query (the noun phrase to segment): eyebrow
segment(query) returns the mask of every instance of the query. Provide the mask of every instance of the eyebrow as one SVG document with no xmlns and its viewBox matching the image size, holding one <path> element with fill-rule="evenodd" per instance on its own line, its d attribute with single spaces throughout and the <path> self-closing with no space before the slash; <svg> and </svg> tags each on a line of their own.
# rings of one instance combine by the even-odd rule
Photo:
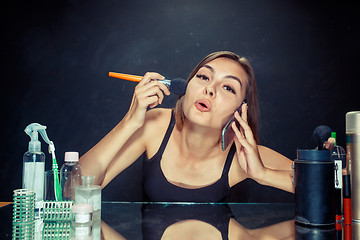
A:
<svg viewBox="0 0 360 240">
<path fill-rule="evenodd" d="M 240 79 L 237 77 L 232 75 L 228 75 L 224 77 L 226 78 L 230 78 L 235 80 L 239 82 L 241 87 L 242 87 L 242 83 Z M 202 66 L 208 69 L 213 73 L 215 72 L 214 68 L 208 65 L 206 65 Z"/>
</svg>

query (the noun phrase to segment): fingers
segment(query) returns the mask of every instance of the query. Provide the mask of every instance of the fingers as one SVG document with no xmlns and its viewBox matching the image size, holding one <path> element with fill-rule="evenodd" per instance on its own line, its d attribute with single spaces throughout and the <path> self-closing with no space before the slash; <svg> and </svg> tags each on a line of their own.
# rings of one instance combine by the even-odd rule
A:
<svg viewBox="0 0 360 240">
<path fill-rule="evenodd" d="M 170 92 L 167 86 L 157 81 L 158 80 L 163 80 L 166 78 L 158 73 L 151 72 L 147 72 L 144 76 L 143 78 L 138 85 L 138 87 L 144 86 L 150 84 L 148 83 L 153 83 L 153 85 L 149 85 L 149 87 L 155 85 L 159 87 L 166 95 L 170 95 Z"/>
<path fill-rule="evenodd" d="M 162 80 L 166 78 L 158 73 L 152 72 L 147 72 L 143 77 L 139 84 L 137 84 L 141 86 L 144 85 L 149 82 L 155 80 Z"/>
<path fill-rule="evenodd" d="M 231 128 L 232 126 L 232 128 L 235 133 L 236 137 L 234 139 L 235 143 L 236 143 L 238 148 L 240 148 L 240 144 L 243 147 L 247 148 L 251 146 L 250 145 L 248 141 L 246 139 L 243 133 L 243 130 L 241 130 L 236 126 L 235 122 L 233 122 Z"/>
<path fill-rule="evenodd" d="M 162 102 L 164 98 L 164 94 L 166 95 L 170 95 L 169 88 L 168 90 L 167 86 L 160 82 L 159 82 L 155 80 L 160 80 L 165 78 L 163 76 L 157 73 L 146 73 L 141 81 L 135 88 L 135 93 L 136 99 L 139 105 L 143 107 L 148 107 L 152 108 L 162 103 Z"/>
<path fill-rule="evenodd" d="M 247 123 L 247 117 L 248 111 L 247 113 L 248 108 L 248 104 L 247 103 L 243 103 L 245 104 L 242 104 L 241 109 L 241 115 L 245 122 Z"/>
<path fill-rule="evenodd" d="M 135 96 L 137 101 L 140 106 L 146 107 L 150 105 L 153 107 L 162 103 L 164 96 L 164 94 L 156 83 L 151 82 L 141 87 L 136 87 L 135 90 Z"/>
<path fill-rule="evenodd" d="M 238 132 L 237 137 L 238 137 L 240 142 L 245 140 L 250 144 L 252 145 L 256 144 L 252 131 L 247 121 L 247 104 L 243 104 L 242 108 L 241 109 L 242 114 L 240 116 L 239 112 L 236 111 L 234 115 L 236 119 L 240 125 L 240 129 L 239 130 L 234 123 L 234 128 L 235 126 L 235 133 Z"/>
</svg>

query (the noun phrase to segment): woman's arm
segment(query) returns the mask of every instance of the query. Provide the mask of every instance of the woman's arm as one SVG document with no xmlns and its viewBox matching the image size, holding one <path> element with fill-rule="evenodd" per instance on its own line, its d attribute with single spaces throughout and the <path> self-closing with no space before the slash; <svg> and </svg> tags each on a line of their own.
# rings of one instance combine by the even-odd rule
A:
<svg viewBox="0 0 360 240">
<path fill-rule="evenodd" d="M 104 187 L 111 179 L 107 176 L 109 172 L 113 173 L 115 172 L 119 173 L 134 162 L 141 154 L 144 150 L 144 148 L 141 137 L 141 128 L 138 129 L 124 119 L 120 123 L 115 126 L 107 135 L 84 155 L 79 160 L 82 170 L 82 174 L 95 176 L 95 183 Z M 118 169 L 111 169 L 109 166 L 113 164 L 113 160 L 121 158 L 121 150 L 127 144 L 127 148 L 131 148 L 134 154 L 128 158 L 124 159 Z M 126 143 L 131 139 L 137 142 L 137 144 Z M 105 177 L 109 180 L 104 182 Z"/>
<path fill-rule="evenodd" d="M 262 176 L 255 180 L 259 182 L 260 184 L 272 186 L 290 192 L 294 193 L 294 187 L 292 183 L 292 165 L 293 161 L 277 152 L 267 147 L 258 145 L 258 150 L 260 154 L 260 159 L 263 163 L 265 167 L 265 170 Z"/>
<path fill-rule="evenodd" d="M 95 183 L 105 187 L 107 183 L 111 181 L 115 176 L 134 162 L 145 150 L 145 143 L 143 137 L 143 130 L 146 123 L 146 115 L 147 107 L 151 108 L 161 104 L 164 97 L 163 93 L 169 96 L 170 92 L 165 85 L 156 81 L 151 81 L 157 79 L 163 79 L 164 77 L 156 73 L 147 73 L 142 80 L 136 87 L 129 110 L 123 119 L 98 143 L 85 154 L 80 159 L 83 175 L 90 175 L 95 176 Z"/>
</svg>

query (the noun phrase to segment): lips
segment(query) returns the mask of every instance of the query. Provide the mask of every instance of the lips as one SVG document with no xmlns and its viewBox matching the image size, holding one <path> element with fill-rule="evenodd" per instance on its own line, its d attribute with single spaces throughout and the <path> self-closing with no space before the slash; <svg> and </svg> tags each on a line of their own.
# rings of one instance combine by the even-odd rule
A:
<svg viewBox="0 0 360 240">
<path fill-rule="evenodd" d="M 211 111 L 211 103 L 208 101 L 204 99 L 200 100 L 198 100 L 195 102 L 195 106 L 199 111 L 203 112 L 207 112 Z"/>
</svg>

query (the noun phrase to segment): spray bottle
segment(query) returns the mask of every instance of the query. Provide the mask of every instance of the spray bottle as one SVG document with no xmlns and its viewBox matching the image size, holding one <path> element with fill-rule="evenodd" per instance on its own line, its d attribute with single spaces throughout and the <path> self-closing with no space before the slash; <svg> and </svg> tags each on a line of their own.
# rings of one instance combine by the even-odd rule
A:
<svg viewBox="0 0 360 240">
<path fill-rule="evenodd" d="M 58 199 L 56 200 L 61 201 L 61 189 L 59 189 L 59 183 L 56 159 L 55 156 L 55 148 L 53 142 L 49 140 L 45 130 L 46 130 L 46 126 L 41 125 L 37 123 L 32 123 L 25 128 L 25 133 L 29 135 L 31 139 L 29 143 L 28 151 L 24 154 L 23 161 L 23 180 L 22 187 L 26 189 L 30 189 L 35 191 L 36 195 L 35 205 L 35 209 L 39 209 L 42 207 L 44 192 L 44 185 L 45 163 L 45 154 L 41 150 L 41 143 L 38 139 L 38 133 L 40 133 L 45 142 L 49 144 L 49 151 L 52 155 L 53 161 L 53 171 L 55 167 L 54 176 L 55 192 Z"/>
</svg>

